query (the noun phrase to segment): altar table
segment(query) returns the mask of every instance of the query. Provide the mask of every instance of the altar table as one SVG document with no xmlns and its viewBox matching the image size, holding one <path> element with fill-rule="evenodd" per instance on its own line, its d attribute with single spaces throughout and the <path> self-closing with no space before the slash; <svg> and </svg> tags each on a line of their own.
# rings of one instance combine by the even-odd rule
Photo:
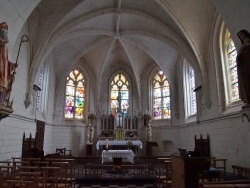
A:
<svg viewBox="0 0 250 188">
<path fill-rule="evenodd" d="M 108 143 L 108 145 L 112 146 L 113 145 L 121 146 L 123 145 L 127 145 L 128 141 L 124 140 L 109 140 Z M 140 147 L 141 150 L 142 148 L 142 142 L 139 140 L 134 140 L 129 142 L 132 142 L 132 146 L 136 146 Z M 96 145 L 97 150 L 101 149 L 100 148 L 100 146 L 102 146 L 106 145 L 106 141 L 104 140 L 99 140 Z"/>
<path fill-rule="evenodd" d="M 131 162 L 133 165 L 134 163 L 134 156 L 135 156 L 133 151 L 131 150 L 107 150 L 109 151 L 103 150 L 102 153 L 102 163 L 105 162 L 112 162 L 113 160 L 113 158 L 121 158 L 124 160 L 122 161 Z"/>
</svg>

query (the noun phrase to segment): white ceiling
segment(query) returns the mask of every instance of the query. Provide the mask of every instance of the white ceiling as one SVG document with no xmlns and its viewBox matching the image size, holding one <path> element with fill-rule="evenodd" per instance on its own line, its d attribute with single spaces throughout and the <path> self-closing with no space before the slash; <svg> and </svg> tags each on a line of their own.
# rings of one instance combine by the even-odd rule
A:
<svg viewBox="0 0 250 188">
<path fill-rule="evenodd" d="M 201 71 L 201 75 L 205 75 L 204 68 L 204 61 L 205 53 L 214 19 L 215 9 L 209 0 L 69 0 L 42 0 L 38 5 L 31 15 L 28 20 L 30 27 L 30 35 L 32 43 L 34 56 L 33 61 L 33 69 L 45 60 L 49 54 L 53 54 L 56 71 L 56 75 L 60 76 L 77 63 L 83 64 L 92 69 L 98 79 L 102 79 L 102 77 L 110 68 L 119 66 L 126 67 L 133 72 L 134 76 L 138 79 L 146 68 L 157 64 L 167 73 L 170 80 L 175 77 L 175 69 L 178 58 L 185 58 L 194 66 L 195 70 Z"/>
</svg>

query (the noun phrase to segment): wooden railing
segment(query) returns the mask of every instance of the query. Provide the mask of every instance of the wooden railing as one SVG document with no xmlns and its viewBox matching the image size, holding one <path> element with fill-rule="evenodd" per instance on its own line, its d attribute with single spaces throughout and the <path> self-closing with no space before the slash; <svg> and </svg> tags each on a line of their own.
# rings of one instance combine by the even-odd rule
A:
<svg viewBox="0 0 250 188">
<path fill-rule="evenodd" d="M 153 157 L 135 157 L 134 160 L 134 164 L 128 163 L 122 163 L 121 169 L 127 169 L 137 177 L 147 177 L 159 175 L 159 173 L 166 173 L 166 169 L 165 171 L 159 171 L 159 169 L 165 168 L 167 164 L 161 163 L 159 162 L 158 158 L 160 158 L 160 156 L 157 156 Z M 95 177 L 102 176 L 103 173 L 109 169 L 113 169 L 113 164 L 111 163 L 106 163 L 102 164 L 102 160 L 101 157 L 78 157 L 76 158 L 75 159 L 75 176 L 78 178 L 82 178 L 90 176 Z"/>
<path fill-rule="evenodd" d="M 47 187 L 53 185 L 54 187 L 58 187 L 64 184 L 70 187 L 74 187 L 77 179 L 87 178 L 91 178 L 100 177 L 109 170 L 114 170 L 114 165 L 112 162 L 106 163 L 102 163 L 101 157 L 92 157 L 85 157 L 57 158 L 48 158 L 44 159 L 36 158 L 13 158 L 9 160 L 5 161 L 0 161 L 0 181 L 0 188 L 3 186 L 7 187 L 13 186 L 16 184 L 21 184 L 25 187 Z M 156 156 L 152 157 L 134 157 L 134 164 L 127 162 L 123 162 L 119 170 L 123 171 L 124 170 L 129 172 L 134 177 L 147 177 L 156 178 L 165 177 L 165 179 L 172 176 L 168 173 L 172 171 L 168 169 L 165 162 L 159 159 L 163 156 Z M 171 164 L 169 167 L 171 168 Z"/>
<path fill-rule="evenodd" d="M 74 164 L 75 159 L 50 158 L 41 160 L 40 158 L 13 158 L 6 161 L 0 161 L 0 168 L 1 176 L 0 187 L 15 187 L 17 184 L 21 187 L 30 188 L 47 187 L 51 186 L 56 187 L 75 187 L 75 171 L 74 173 L 75 167 L 75 162 Z"/>
</svg>

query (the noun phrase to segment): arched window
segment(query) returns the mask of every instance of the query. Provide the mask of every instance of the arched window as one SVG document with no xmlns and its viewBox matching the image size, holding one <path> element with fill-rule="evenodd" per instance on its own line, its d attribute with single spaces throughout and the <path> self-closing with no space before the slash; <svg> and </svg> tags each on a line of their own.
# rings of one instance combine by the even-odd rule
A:
<svg viewBox="0 0 250 188">
<path fill-rule="evenodd" d="M 224 59 L 223 68 L 225 85 L 226 97 L 226 103 L 227 105 L 231 103 L 239 100 L 238 80 L 237 72 L 236 59 L 237 53 L 233 40 L 229 31 L 227 29 L 224 36 L 224 42 L 223 40 L 224 48 Z"/>
<path fill-rule="evenodd" d="M 50 67 L 51 65 L 47 63 L 40 65 L 36 83 L 35 85 L 34 83 L 33 90 L 37 91 L 36 92 L 36 96 L 35 101 L 36 99 L 35 106 L 36 110 L 39 111 L 45 115 L 44 117 L 46 117 L 46 114 L 48 110 L 47 108 L 48 100 L 48 92 L 50 84 L 49 80 L 50 76 Z"/>
<path fill-rule="evenodd" d="M 121 73 L 118 73 L 113 79 L 111 82 L 110 88 L 111 94 L 110 103 L 111 101 L 111 112 L 114 116 L 119 112 L 123 114 L 123 116 L 127 116 L 128 112 L 129 102 L 129 85 L 128 81 L 125 76 Z"/>
<path fill-rule="evenodd" d="M 70 119 L 84 119 L 83 113 L 84 115 L 84 110 L 85 96 L 84 79 L 83 75 L 79 72 L 78 68 L 75 68 L 74 70 L 70 72 L 70 73 L 67 77 L 66 91 L 65 106 L 65 118 Z"/>
<path fill-rule="evenodd" d="M 41 108 L 41 90 L 38 89 L 36 92 L 37 92 L 36 95 L 37 95 L 36 98 L 36 110 L 40 110 Z M 38 87 L 40 88 L 42 87 L 42 83 L 44 71 L 43 66 L 40 66 L 39 71 L 38 83 Z"/>
<path fill-rule="evenodd" d="M 153 78 L 153 117 L 155 120 L 162 119 L 170 119 L 171 115 L 170 104 L 170 87 L 167 79 L 163 72 L 164 71 L 158 71 Z"/>
<path fill-rule="evenodd" d="M 194 71 L 191 65 L 185 60 L 183 66 L 183 83 L 185 106 L 185 116 L 187 117 L 191 115 L 193 115 L 197 113 L 197 112 L 196 93 L 194 92 L 195 86 L 195 76 Z"/>
</svg>

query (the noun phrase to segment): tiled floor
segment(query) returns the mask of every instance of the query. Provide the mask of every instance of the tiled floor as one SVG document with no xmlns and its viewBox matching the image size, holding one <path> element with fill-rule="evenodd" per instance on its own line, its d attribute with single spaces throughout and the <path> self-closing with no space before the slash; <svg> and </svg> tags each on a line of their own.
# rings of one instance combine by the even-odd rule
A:
<svg viewBox="0 0 250 188">
<path fill-rule="evenodd" d="M 156 186 L 152 184 L 141 184 L 135 185 L 137 184 L 121 185 L 102 185 L 95 184 L 91 185 L 79 185 L 75 187 L 80 188 L 156 188 Z"/>
</svg>

